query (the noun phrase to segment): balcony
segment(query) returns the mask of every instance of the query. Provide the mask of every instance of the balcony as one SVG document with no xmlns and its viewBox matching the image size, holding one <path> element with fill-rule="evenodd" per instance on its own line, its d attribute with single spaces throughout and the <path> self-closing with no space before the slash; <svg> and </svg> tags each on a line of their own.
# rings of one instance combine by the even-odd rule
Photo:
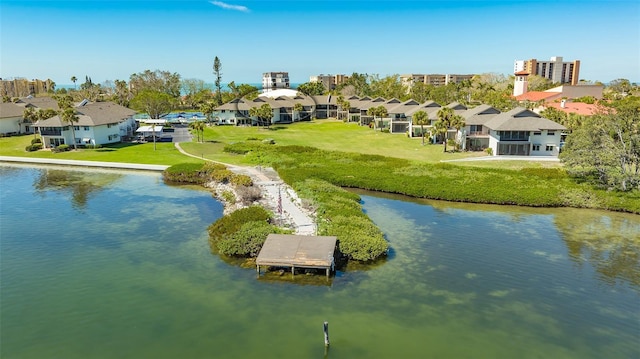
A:
<svg viewBox="0 0 640 359">
<path fill-rule="evenodd" d="M 61 136 L 61 129 L 59 128 L 47 129 L 41 128 L 39 132 L 40 132 L 41 135 L 46 136 Z"/>
</svg>

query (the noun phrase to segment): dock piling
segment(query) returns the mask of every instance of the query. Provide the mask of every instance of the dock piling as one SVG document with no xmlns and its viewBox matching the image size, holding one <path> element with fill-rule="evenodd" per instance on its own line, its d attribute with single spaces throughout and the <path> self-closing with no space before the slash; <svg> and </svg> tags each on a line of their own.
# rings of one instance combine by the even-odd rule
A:
<svg viewBox="0 0 640 359">
<path fill-rule="evenodd" d="M 324 337 L 325 348 L 326 347 L 328 347 L 330 345 L 329 340 L 329 336 L 328 323 L 326 320 L 323 325 Z"/>
</svg>

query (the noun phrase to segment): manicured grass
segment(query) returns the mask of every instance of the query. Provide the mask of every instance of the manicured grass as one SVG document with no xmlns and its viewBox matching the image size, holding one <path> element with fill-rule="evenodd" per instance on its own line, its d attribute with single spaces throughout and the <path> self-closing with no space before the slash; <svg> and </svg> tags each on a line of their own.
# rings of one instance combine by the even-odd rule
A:
<svg viewBox="0 0 640 359">
<path fill-rule="evenodd" d="M 157 142 L 155 151 L 153 143 L 138 144 L 124 143 L 109 145 L 96 149 L 81 149 L 58 153 L 54 153 L 48 150 L 43 150 L 32 152 L 25 151 L 25 148 L 33 138 L 33 134 L 24 136 L 19 136 L 0 138 L 0 155 L 10 156 L 78 160 L 131 163 L 173 165 L 174 164 L 188 162 L 192 163 L 203 161 L 182 154 L 176 149 L 173 143 Z"/>
<path fill-rule="evenodd" d="M 426 162 L 482 156 L 487 155 L 481 152 L 451 153 L 443 153 L 443 145 L 428 145 L 422 146 L 420 138 L 409 138 L 404 134 L 398 134 L 382 133 L 354 123 L 346 123 L 334 120 L 317 120 L 309 122 L 303 122 L 287 125 L 275 125 L 270 128 L 235 126 L 214 126 L 205 128 L 205 143 L 184 144 L 183 148 L 191 153 L 199 155 L 204 154 L 205 158 L 236 164 L 242 164 L 242 159 L 231 157 L 221 152 L 223 147 L 220 143 L 229 144 L 245 141 L 250 138 L 259 140 L 272 139 L 279 145 L 296 145 L 316 147 L 320 149 L 367 154 L 374 154 Z"/>
</svg>

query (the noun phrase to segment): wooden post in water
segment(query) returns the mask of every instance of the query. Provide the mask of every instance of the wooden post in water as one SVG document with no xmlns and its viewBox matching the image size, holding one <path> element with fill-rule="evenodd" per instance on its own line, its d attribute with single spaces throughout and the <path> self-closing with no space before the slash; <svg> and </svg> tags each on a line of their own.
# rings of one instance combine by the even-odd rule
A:
<svg viewBox="0 0 640 359">
<path fill-rule="evenodd" d="M 323 327 L 324 335 L 324 339 L 325 347 L 327 347 L 330 345 L 329 340 L 329 336 L 328 323 L 329 322 L 325 321 Z"/>
</svg>

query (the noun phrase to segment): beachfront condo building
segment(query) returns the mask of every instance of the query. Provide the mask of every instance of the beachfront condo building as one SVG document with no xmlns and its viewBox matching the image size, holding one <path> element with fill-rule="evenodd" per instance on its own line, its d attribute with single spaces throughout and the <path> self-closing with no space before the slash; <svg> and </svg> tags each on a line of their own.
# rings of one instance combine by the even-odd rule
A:
<svg viewBox="0 0 640 359">
<path fill-rule="evenodd" d="M 516 60 L 514 63 L 514 74 L 525 75 L 537 75 L 550 80 L 554 83 L 577 85 L 579 78 L 580 60 L 568 62 L 563 62 L 563 57 L 555 56 L 556 57 L 551 57 L 549 61 L 541 61 L 536 59 L 524 60 Z"/>
<path fill-rule="evenodd" d="M 289 76 L 288 72 L 264 72 L 262 79 L 262 87 L 263 91 L 267 91 L 279 89 L 286 89 L 290 88 L 290 83 Z"/>
<path fill-rule="evenodd" d="M 311 76 L 310 75 L 309 82 L 318 82 L 322 83 L 326 90 L 333 90 L 339 85 L 345 82 L 349 77 L 348 75 L 342 74 L 331 75 L 331 74 L 324 75 L 323 73 L 319 75 Z"/>
<path fill-rule="evenodd" d="M 446 85 L 450 83 L 459 83 L 466 80 L 470 80 L 476 75 L 472 74 L 406 74 L 400 76 L 403 85 L 407 87 L 411 87 L 414 83 L 422 83 L 435 86 L 439 86 Z"/>
</svg>

